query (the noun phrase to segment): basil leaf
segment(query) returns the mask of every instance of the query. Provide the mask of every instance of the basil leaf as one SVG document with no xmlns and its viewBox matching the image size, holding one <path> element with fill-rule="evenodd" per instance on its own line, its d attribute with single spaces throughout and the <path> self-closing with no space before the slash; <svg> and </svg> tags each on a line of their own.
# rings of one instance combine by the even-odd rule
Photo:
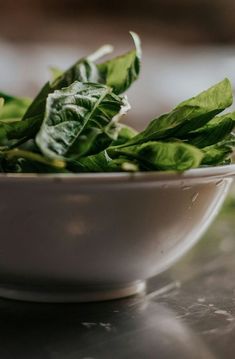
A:
<svg viewBox="0 0 235 359">
<path fill-rule="evenodd" d="M 204 157 L 202 161 L 202 165 L 212 166 L 217 165 L 228 163 L 227 161 L 232 153 L 235 146 L 235 135 L 231 134 L 228 136 L 222 141 L 216 144 L 203 148 L 202 150 L 204 154 Z"/>
<path fill-rule="evenodd" d="M 124 144 L 137 135 L 138 133 L 136 130 L 129 126 L 122 124 L 120 124 L 119 129 L 118 138 L 111 143 L 111 146 L 116 146 Z"/>
<path fill-rule="evenodd" d="M 1 153 L 1 167 L 3 172 L 32 173 L 36 172 L 47 173 L 56 173 L 67 172 L 65 168 L 65 162 L 58 160 L 51 160 L 44 157 L 39 154 L 28 151 L 16 149 L 11 150 L 7 151 Z"/>
<path fill-rule="evenodd" d="M 91 61 L 94 59 L 95 60 L 109 53 L 113 49 L 109 46 L 104 46 L 98 50 L 94 53 L 86 58 L 82 58 L 77 61 L 74 65 L 64 72 L 51 83 L 47 82 L 40 91 L 25 114 L 23 120 L 27 119 L 29 117 L 40 116 L 42 121 L 43 120 L 46 104 L 47 96 L 55 91 L 71 85 L 74 81 L 89 82 L 98 82 L 100 76 L 95 64 Z"/>
<path fill-rule="evenodd" d="M 112 147 L 107 149 L 99 154 L 82 158 L 76 161 L 77 169 L 78 172 L 99 172 L 112 171 L 115 167 L 117 160 L 123 163 L 128 163 L 128 161 L 133 164 L 138 168 L 145 171 L 150 170 L 171 170 L 182 171 L 199 166 L 203 157 L 203 152 L 195 147 L 181 142 L 170 143 L 160 142 L 147 142 L 147 143 L 120 149 Z"/>
<path fill-rule="evenodd" d="M 136 48 L 126 54 L 113 59 L 101 64 L 97 65 L 98 70 L 99 70 L 104 83 L 108 86 L 113 88 L 113 91 L 118 94 L 125 92 L 135 80 L 139 77 L 141 57 L 141 47 L 140 40 L 137 34 L 131 32 L 132 37 Z"/>
<path fill-rule="evenodd" d="M 120 149 L 116 148 L 109 148 L 111 149 L 106 151 L 112 156 L 123 155 L 131 159 L 135 159 L 142 165 L 143 169 L 150 170 L 172 170 L 183 171 L 187 169 L 199 166 L 202 159 L 203 155 L 202 151 L 193 146 L 180 142 L 176 142 L 172 143 L 168 142 L 155 142 L 151 141 L 143 144 L 125 147 Z"/>
<path fill-rule="evenodd" d="M 207 90 L 192 98 L 183 102 L 170 112 L 159 117 L 153 120 L 152 121 L 145 130 L 129 141 L 129 145 L 143 143 L 152 140 L 164 139 L 173 137 L 178 138 L 184 138 L 190 132 L 202 127 L 216 115 L 232 104 L 232 90 L 231 85 L 228 79 L 224 79 L 223 81 L 218 83 Z"/>
<path fill-rule="evenodd" d="M 87 83 L 74 82 L 71 86 L 54 92 L 48 96 L 44 121 L 39 132 L 36 137 L 36 142 L 44 155 L 50 158 L 59 158 L 63 157 L 70 158 L 78 157 L 83 155 L 91 150 L 97 152 L 103 149 L 105 138 L 109 143 L 117 137 L 116 123 L 129 107 L 129 105 L 126 100 L 112 93 L 112 89 L 104 85 Z"/>
<path fill-rule="evenodd" d="M 217 143 L 223 140 L 227 135 L 231 133 L 235 125 L 235 112 L 229 113 L 222 116 L 217 116 L 210 121 L 204 126 L 199 129 L 192 132 L 188 133 L 187 138 L 187 143 L 189 143 L 200 148 L 206 147 Z"/>
<path fill-rule="evenodd" d="M 45 110 L 47 96 L 54 91 L 70 86 L 74 81 L 85 82 L 102 83 L 114 88 L 114 92 L 118 94 L 125 91 L 138 77 L 140 69 L 140 55 L 141 57 L 140 41 L 138 37 L 135 33 L 131 33 L 137 49 L 132 51 L 124 55 L 98 65 L 93 62 L 96 61 L 101 57 L 109 53 L 112 48 L 107 45 L 103 47 L 91 55 L 86 58 L 82 58 L 60 76 L 51 83 L 46 83 L 34 100 L 25 115 L 23 119 L 40 115 L 42 120 Z"/>
<path fill-rule="evenodd" d="M 82 82 L 87 82 L 98 83 L 102 82 L 101 76 L 97 67 L 94 62 L 95 61 L 113 51 L 113 49 L 110 45 L 106 45 L 98 49 L 95 53 L 94 53 L 85 58 L 79 60 L 72 66 L 67 70 L 65 72 L 61 72 L 59 69 L 56 70 L 58 75 L 60 71 L 60 76 L 56 77 L 54 82 L 51 83 L 51 92 L 70 86 L 73 82 L 77 81 Z"/>
<path fill-rule="evenodd" d="M 135 172 L 139 170 L 139 166 L 137 161 L 128 159 L 124 156 L 120 156 L 119 158 L 112 159 L 108 154 L 106 150 L 94 155 L 84 157 L 78 160 L 74 161 L 68 163 L 68 168 L 73 172 L 80 172 L 78 173 L 87 172 L 121 172 L 126 171 L 131 172 Z"/>
<path fill-rule="evenodd" d="M 5 105 L 0 108 L 0 120 L 8 122 L 13 121 L 20 120 L 23 116 L 29 106 L 31 102 L 31 100 L 27 98 L 20 98 L 11 96 L 2 92 L 0 92 L 0 96 L 3 100 L 4 104 Z"/>
<path fill-rule="evenodd" d="M 10 121 L 12 122 L 4 121 L 0 120 L 0 146 L 3 147 L 8 148 L 14 146 L 19 143 L 17 142 L 25 141 L 33 136 L 34 136 L 36 130 L 37 130 L 40 119 L 41 118 L 30 118 L 24 121 Z"/>
<path fill-rule="evenodd" d="M 106 150 L 94 155 L 92 155 L 84 157 L 78 160 L 72 162 L 68 164 L 69 169 L 71 169 L 73 173 L 74 172 L 111 172 L 113 171 L 112 160 L 108 155 L 106 151 Z M 114 166 L 114 171 L 116 171 L 116 166 Z"/>
<path fill-rule="evenodd" d="M 116 141 L 118 137 L 122 127 L 119 123 L 119 119 L 124 115 L 125 115 L 130 108 L 130 105 L 125 97 L 119 97 L 112 93 L 106 96 L 99 104 L 86 126 L 77 139 L 71 147 L 67 155 L 69 158 L 73 157 L 80 157 L 85 155 L 89 155 L 97 153 L 103 150 L 108 147 L 112 142 Z"/>
</svg>

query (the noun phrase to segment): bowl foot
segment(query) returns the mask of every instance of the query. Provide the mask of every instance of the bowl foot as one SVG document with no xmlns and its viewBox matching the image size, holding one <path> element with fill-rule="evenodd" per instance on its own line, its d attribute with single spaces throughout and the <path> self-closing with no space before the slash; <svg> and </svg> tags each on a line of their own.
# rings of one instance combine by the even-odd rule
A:
<svg viewBox="0 0 235 359">
<path fill-rule="evenodd" d="M 129 283 L 128 285 L 116 287 L 115 286 L 109 287 L 95 287 L 91 289 L 80 289 L 75 286 L 72 290 L 67 288 L 62 290 L 60 287 L 51 289 L 52 288 L 43 289 L 39 287 L 9 286 L 4 286 L 0 285 L 0 297 L 17 300 L 34 302 L 55 303 L 89 302 L 102 301 L 117 299 L 144 293 L 146 286 L 145 281 L 135 281 L 137 282 Z"/>
</svg>

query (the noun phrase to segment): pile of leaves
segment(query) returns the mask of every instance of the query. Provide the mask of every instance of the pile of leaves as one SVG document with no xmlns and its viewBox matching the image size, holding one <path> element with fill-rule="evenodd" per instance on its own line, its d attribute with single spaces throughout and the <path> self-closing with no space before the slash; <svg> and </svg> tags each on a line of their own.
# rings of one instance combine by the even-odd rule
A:
<svg viewBox="0 0 235 359">
<path fill-rule="evenodd" d="M 64 72 L 58 69 L 53 70 L 54 78 L 44 86 L 34 100 L 17 98 L 0 92 L 0 171 L 25 173 L 88 172 L 151 171 L 167 170 L 180 171 L 201 166 L 215 166 L 229 163 L 235 140 L 232 132 L 235 122 L 235 112 L 218 115 L 233 103 L 231 83 L 226 79 L 196 96 L 181 103 L 170 112 L 153 119 L 144 131 L 138 133 L 132 128 L 121 123 L 120 119 L 130 108 L 125 92 L 138 77 L 140 72 L 141 54 L 140 40 L 135 33 L 131 33 L 136 48 L 123 55 L 98 64 L 100 58 L 110 52 L 110 46 L 104 46 L 92 55 L 81 59 Z"/>
</svg>

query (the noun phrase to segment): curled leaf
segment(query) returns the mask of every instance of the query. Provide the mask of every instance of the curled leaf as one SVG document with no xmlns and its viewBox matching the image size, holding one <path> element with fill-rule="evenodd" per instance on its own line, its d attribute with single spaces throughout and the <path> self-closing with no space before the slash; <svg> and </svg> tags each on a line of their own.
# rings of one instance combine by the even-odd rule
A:
<svg viewBox="0 0 235 359">
<path fill-rule="evenodd" d="M 129 106 L 126 100 L 112 93 L 112 89 L 104 85 L 87 83 L 74 82 L 71 86 L 54 92 L 48 96 L 46 110 L 44 120 L 40 130 L 36 137 L 36 142 L 44 155 L 50 158 L 75 158 L 80 157 L 90 151 L 97 152 L 108 146 L 117 136 L 118 127 L 116 125 L 118 118 L 125 113 Z"/>
<path fill-rule="evenodd" d="M 110 60 L 101 64 L 97 65 L 97 67 L 101 74 L 104 83 L 108 86 L 112 87 L 114 92 L 118 94 L 125 92 L 130 86 L 139 76 L 140 71 L 141 55 L 141 45 L 140 40 L 137 34 L 133 32 L 130 33 L 132 37 L 135 45 L 135 49 L 123 55 Z"/>
</svg>

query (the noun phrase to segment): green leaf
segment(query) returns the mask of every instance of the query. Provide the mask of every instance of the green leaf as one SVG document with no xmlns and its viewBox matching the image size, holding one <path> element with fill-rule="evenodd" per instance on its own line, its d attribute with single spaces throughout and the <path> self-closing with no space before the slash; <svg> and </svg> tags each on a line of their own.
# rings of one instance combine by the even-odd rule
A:
<svg viewBox="0 0 235 359">
<path fill-rule="evenodd" d="M 52 83 L 63 74 L 63 70 L 62 70 L 59 68 L 54 66 L 50 66 L 49 68 L 51 75 L 51 83 Z"/>
<path fill-rule="evenodd" d="M 111 148 L 107 151 L 110 157 L 114 157 L 122 155 L 128 158 L 137 160 L 140 165 L 141 169 L 152 170 L 170 170 L 183 171 L 194 167 L 198 167 L 203 157 L 203 152 L 193 146 L 180 142 L 176 142 L 172 143 L 168 142 L 155 142 L 151 141 L 146 143 L 138 145 L 130 146 L 122 148 Z"/>
<path fill-rule="evenodd" d="M 140 68 L 140 55 L 141 57 L 140 41 L 137 35 L 133 33 L 131 33 L 135 43 L 136 49 L 124 55 L 98 65 L 93 62 L 96 61 L 101 57 L 109 53 L 113 49 L 108 45 L 104 46 L 91 55 L 86 58 L 82 58 L 67 70 L 52 83 L 46 83 L 34 100 L 28 110 L 25 114 L 23 119 L 40 115 L 42 122 L 45 109 L 47 96 L 53 92 L 69 86 L 76 81 L 83 82 L 102 83 L 114 88 L 114 92 L 118 94 L 125 91 L 130 86 L 132 82 L 136 80 L 139 74 Z"/>
<path fill-rule="evenodd" d="M 140 40 L 137 34 L 131 32 L 132 37 L 136 48 L 128 53 L 113 59 L 101 64 L 97 65 L 97 67 L 100 72 L 104 82 L 106 85 L 112 87 L 114 92 L 118 94 L 125 92 L 135 80 L 139 77 L 141 57 L 141 47 Z"/>
<path fill-rule="evenodd" d="M 49 94 L 54 92 L 55 90 L 59 90 L 65 87 L 70 86 L 73 82 L 77 81 L 86 82 L 99 82 L 100 76 L 95 64 L 91 61 L 96 60 L 100 57 L 104 56 L 109 53 L 113 49 L 109 46 L 104 46 L 98 50 L 94 53 L 86 58 L 82 58 L 78 60 L 75 64 L 65 71 L 51 83 L 47 82 L 40 91 L 25 114 L 23 120 L 27 119 L 29 117 L 41 116 L 41 123 L 43 120 L 46 105 L 46 101 Z"/>
<path fill-rule="evenodd" d="M 95 155 L 92 155 L 84 157 L 78 160 L 72 162 L 68 164 L 70 170 L 71 168 L 72 172 L 112 172 L 112 160 L 108 155 L 106 151 L 106 150 L 103 151 Z M 115 172 L 116 170 L 116 166 L 114 170 Z"/>
<path fill-rule="evenodd" d="M 204 157 L 202 161 L 202 165 L 210 166 L 214 166 L 219 165 L 226 163 L 232 153 L 235 146 L 235 135 L 231 134 L 228 136 L 222 141 L 216 144 L 203 148 L 202 150 L 204 154 Z"/>
<path fill-rule="evenodd" d="M 100 48 L 94 53 L 86 57 L 79 60 L 72 66 L 67 70 L 61 73 L 59 77 L 56 78 L 54 82 L 51 83 L 51 92 L 67 87 L 74 83 L 76 81 L 83 82 L 87 82 L 98 83 L 102 82 L 101 76 L 96 64 L 93 62 L 112 52 L 113 48 L 109 45 L 105 45 Z M 57 73 L 61 70 L 57 69 Z"/>
<path fill-rule="evenodd" d="M 111 146 L 116 146 L 124 144 L 127 142 L 139 133 L 136 130 L 129 126 L 122 124 L 120 124 L 119 129 L 118 138 L 111 143 Z"/>
<path fill-rule="evenodd" d="M 78 160 L 74 161 L 68 163 L 68 168 L 73 172 L 77 172 L 81 173 L 86 172 L 121 172 L 125 171 L 130 172 L 135 172 L 139 170 L 139 166 L 137 161 L 129 159 L 123 156 L 113 159 L 109 156 L 106 150 L 105 150 L 97 154 L 85 157 Z"/>
<path fill-rule="evenodd" d="M 78 172 L 101 172 L 114 171 L 118 169 L 125 170 L 125 165 L 123 168 L 123 164 L 128 162 L 137 168 L 144 171 L 153 170 L 165 170 L 182 171 L 199 166 L 203 157 L 202 151 L 193 146 L 185 144 L 181 142 L 170 143 L 160 142 L 147 142 L 147 143 L 120 149 L 112 147 L 96 155 L 85 157 L 78 160 L 74 166 Z"/>
<path fill-rule="evenodd" d="M 31 102 L 31 100 L 27 98 L 20 98 L 11 96 L 2 92 L 0 92 L 0 98 L 2 98 L 5 106 L 1 106 L 0 111 L 0 120 L 8 122 L 13 121 L 20 120 L 23 116 L 29 106 Z"/>
<path fill-rule="evenodd" d="M 1 159 L 1 167 L 3 172 L 12 172 L 33 173 L 37 172 L 42 173 L 56 173 L 67 172 L 65 168 L 66 166 L 65 162 L 60 160 L 51 160 L 44 157 L 39 154 L 19 149 L 15 149 L 3 152 L 0 154 Z"/>
<path fill-rule="evenodd" d="M 217 116 L 210 121 L 204 126 L 187 134 L 187 142 L 197 147 L 201 148 L 213 145 L 223 140 L 227 135 L 231 133 L 235 125 L 235 112 L 229 113 L 222 116 Z"/>
<path fill-rule="evenodd" d="M 19 142 L 24 141 L 25 141 L 35 135 L 35 129 L 39 128 L 38 127 L 38 123 L 40 120 L 40 118 L 30 118 L 24 121 L 13 121 L 9 122 L 0 120 L 0 146 L 3 147 L 8 148 L 14 146 Z"/>
<path fill-rule="evenodd" d="M 227 78 L 207 90 L 192 98 L 183 102 L 170 112 L 155 119 L 151 122 L 145 130 L 129 141 L 130 145 L 154 140 L 165 139 L 173 137 L 176 138 L 184 138 L 189 133 L 203 126 L 216 115 L 232 104 L 232 91 L 231 84 Z"/>
<path fill-rule="evenodd" d="M 44 155 L 50 158 L 74 158 L 82 156 L 90 151 L 94 152 L 102 150 L 104 145 L 107 146 L 112 140 L 117 138 L 118 132 L 117 122 L 120 116 L 124 114 L 129 107 L 129 105 L 126 100 L 112 93 L 112 89 L 104 85 L 87 83 L 74 82 L 71 86 L 54 92 L 48 96 L 44 121 L 39 132 L 36 137 L 36 142 Z M 107 144 L 104 140 L 107 140 Z"/>
<path fill-rule="evenodd" d="M 67 155 L 71 158 L 94 154 L 99 152 L 110 146 L 112 142 L 116 141 L 121 130 L 122 126 L 119 122 L 119 119 L 124 115 L 125 115 L 130 108 L 130 105 L 125 97 L 119 97 L 112 93 L 106 96 L 99 104 L 99 105 L 94 112 L 86 126 L 77 139 L 71 147 Z"/>
</svg>

